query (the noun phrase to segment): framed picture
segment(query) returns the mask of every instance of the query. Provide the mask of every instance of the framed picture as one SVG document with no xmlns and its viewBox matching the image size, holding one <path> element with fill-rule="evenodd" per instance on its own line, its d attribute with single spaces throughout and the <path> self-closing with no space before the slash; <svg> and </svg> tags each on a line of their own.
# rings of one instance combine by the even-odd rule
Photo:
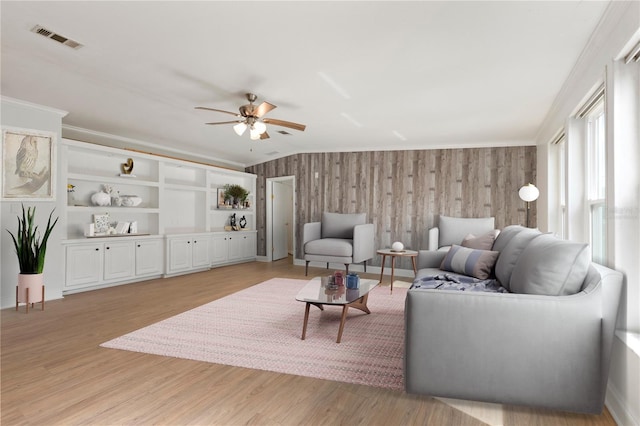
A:
<svg viewBox="0 0 640 426">
<path fill-rule="evenodd" d="M 44 200 L 51 201 L 55 200 L 56 134 L 52 132 L 11 128 L 2 128 L 2 200 L 25 200 L 29 201 Z"/>
<path fill-rule="evenodd" d="M 218 198 L 217 205 L 219 207 L 221 207 L 225 205 L 225 190 L 222 188 L 218 188 L 217 191 L 217 200 Z"/>
</svg>

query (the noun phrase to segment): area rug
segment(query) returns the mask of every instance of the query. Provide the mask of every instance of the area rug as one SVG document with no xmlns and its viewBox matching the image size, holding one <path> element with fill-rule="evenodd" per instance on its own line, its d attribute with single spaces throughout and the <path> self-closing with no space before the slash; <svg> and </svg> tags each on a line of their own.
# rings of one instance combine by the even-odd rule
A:
<svg viewBox="0 0 640 426">
<path fill-rule="evenodd" d="M 311 307 L 306 340 L 301 340 L 305 303 L 296 301 L 295 296 L 307 281 L 275 278 L 228 296 L 104 343 L 104 347 L 208 362 L 399 390 L 403 389 L 402 361 L 403 357 L 405 288 L 395 288 L 391 295 L 388 286 L 377 286 L 368 297 L 369 315 L 355 309 L 349 309 L 341 344 L 336 343 L 342 308 L 338 306 L 325 306 L 324 311 Z"/>
</svg>

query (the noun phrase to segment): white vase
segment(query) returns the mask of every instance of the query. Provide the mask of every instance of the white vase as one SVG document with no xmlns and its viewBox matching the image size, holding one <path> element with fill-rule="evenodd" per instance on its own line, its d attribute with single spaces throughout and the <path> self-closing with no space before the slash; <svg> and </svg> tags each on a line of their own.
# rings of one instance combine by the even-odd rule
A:
<svg viewBox="0 0 640 426">
<path fill-rule="evenodd" d="M 43 299 L 43 273 L 39 274 L 18 274 L 18 284 L 17 303 L 40 303 Z M 27 299 L 27 289 L 29 289 L 28 294 L 28 302 Z"/>
<path fill-rule="evenodd" d="M 91 197 L 91 200 L 94 205 L 101 206 L 110 206 L 111 204 L 111 197 L 110 195 L 106 193 L 101 191 L 102 192 L 98 192 L 94 193 Z"/>
</svg>

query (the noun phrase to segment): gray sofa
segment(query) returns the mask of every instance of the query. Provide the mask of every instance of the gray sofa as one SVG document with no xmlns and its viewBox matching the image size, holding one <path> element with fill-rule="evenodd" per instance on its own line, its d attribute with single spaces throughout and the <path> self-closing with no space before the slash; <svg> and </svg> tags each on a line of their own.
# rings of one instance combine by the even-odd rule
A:
<svg viewBox="0 0 640 426">
<path fill-rule="evenodd" d="M 602 413 L 609 370 L 611 349 L 622 285 L 622 274 L 589 261 L 588 246 L 555 239 L 552 235 L 519 226 L 509 226 L 496 237 L 491 252 L 498 252 L 495 273 L 497 284 L 504 286 L 509 293 L 412 288 L 406 293 L 405 388 L 408 393 L 590 413 Z M 414 284 L 430 282 L 431 277 L 449 274 L 453 277 L 465 275 L 441 270 L 442 261 L 449 255 L 446 251 L 420 251 L 418 258 L 418 274 Z"/>
</svg>

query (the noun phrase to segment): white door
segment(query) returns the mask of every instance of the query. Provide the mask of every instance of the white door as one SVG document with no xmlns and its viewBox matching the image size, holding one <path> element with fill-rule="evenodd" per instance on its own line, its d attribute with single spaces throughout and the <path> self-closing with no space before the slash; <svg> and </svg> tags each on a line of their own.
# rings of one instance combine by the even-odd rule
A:
<svg viewBox="0 0 640 426">
<path fill-rule="evenodd" d="M 272 253 L 272 260 L 274 261 L 288 257 L 288 236 L 287 234 L 288 212 L 291 208 L 291 194 L 286 185 L 274 180 L 272 183 L 272 228 L 273 232 L 272 241 L 273 248 Z"/>
<path fill-rule="evenodd" d="M 191 269 L 192 250 L 191 241 L 189 238 L 184 238 L 178 237 L 176 238 L 172 238 L 168 240 L 168 259 L 167 272 L 169 273 Z"/>
<path fill-rule="evenodd" d="M 227 261 L 228 257 L 228 238 L 227 234 L 215 234 L 211 237 L 210 248 L 210 263 L 214 265 L 223 263 Z"/>
</svg>

